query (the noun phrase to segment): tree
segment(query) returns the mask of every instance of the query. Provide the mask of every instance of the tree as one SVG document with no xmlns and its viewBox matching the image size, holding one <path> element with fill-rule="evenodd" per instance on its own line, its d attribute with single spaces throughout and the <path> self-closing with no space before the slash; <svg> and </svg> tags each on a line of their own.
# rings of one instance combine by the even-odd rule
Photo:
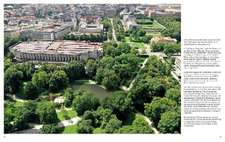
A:
<svg viewBox="0 0 225 142">
<path fill-rule="evenodd" d="M 166 95 L 164 95 L 168 98 L 177 102 L 177 104 L 180 104 L 181 102 L 181 93 L 180 89 L 170 88 L 172 89 L 170 89 L 166 91 Z"/>
<path fill-rule="evenodd" d="M 57 64 L 51 64 L 45 63 L 43 64 L 42 64 L 38 70 L 39 71 L 44 71 L 48 74 L 50 74 L 56 70 L 61 68 L 62 67 L 55 65 Z"/>
<path fill-rule="evenodd" d="M 23 94 L 24 92 L 24 97 L 27 99 L 36 99 L 38 96 L 38 90 L 35 85 L 32 85 L 34 84 L 30 81 L 28 82 L 24 85 L 24 90 Z"/>
<path fill-rule="evenodd" d="M 23 115 L 21 116 L 17 115 L 14 119 L 14 122 L 13 127 L 14 127 L 16 131 L 21 130 L 27 129 L 29 127 L 26 121 L 24 116 Z"/>
<path fill-rule="evenodd" d="M 98 84 L 102 84 L 101 83 L 104 77 L 104 69 L 102 68 L 98 68 L 96 74 L 95 79 Z"/>
<path fill-rule="evenodd" d="M 149 43 L 150 39 L 151 41 L 152 36 L 147 36 L 145 35 L 142 39 L 143 42 L 145 43 Z"/>
<path fill-rule="evenodd" d="M 94 113 L 95 119 L 95 126 L 99 127 L 100 125 L 100 128 L 104 129 L 106 125 L 109 121 L 109 120 L 114 117 L 116 116 L 112 114 L 112 110 L 107 108 L 103 108 L 101 105 Z"/>
<path fill-rule="evenodd" d="M 145 104 L 145 115 L 148 117 L 154 122 L 155 126 L 157 126 L 161 116 L 161 114 L 167 111 L 173 110 L 175 109 L 177 104 L 174 101 L 167 98 L 162 98 L 156 97 L 151 101 L 153 102 Z"/>
<path fill-rule="evenodd" d="M 74 81 L 75 80 L 80 79 L 85 77 L 85 70 L 84 65 L 80 63 L 77 61 L 71 61 L 71 62 L 65 65 L 64 70 L 68 77 L 70 82 Z"/>
<path fill-rule="evenodd" d="M 10 36 L 6 36 L 4 39 L 4 55 L 8 55 L 7 54 L 9 51 L 9 47 L 19 42 L 20 41 L 20 37 Z"/>
<path fill-rule="evenodd" d="M 105 128 L 105 132 L 108 133 L 117 133 L 119 128 L 121 127 L 122 123 L 122 121 L 118 120 L 115 116 L 115 118 L 110 119 L 108 123 L 106 124 Z"/>
<path fill-rule="evenodd" d="M 91 120 L 81 120 L 79 123 L 78 121 L 77 128 L 78 133 L 92 133 L 94 129 L 94 127 L 90 124 L 92 124 Z"/>
<path fill-rule="evenodd" d="M 124 42 L 120 43 L 118 46 L 119 50 L 121 50 L 121 52 L 126 54 L 129 53 L 130 53 L 131 47 L 128 43 Z"/>
<path fill-rule="evenodd" d="M 146 133 L 153 133 L 153 131 L 149 125 L 147 121 L 146 123 L 146 120 L 142 117 L 136 117 L 136 119 L 134 120 L 132 124 L 134 128 L 134 131 L 136 131 L 136 133 L 143 133 L 141 134 Z"/>
<path fill-rule="evenodd" d="M 85 67 L 86 73 L 89 78 L 93 79 L 96 73 L 97 68 L 97 64 L 95 60 L 91 59 L 90 58 L 87 62 Z"/>
<path fill-rule="evenodd" d="M 20 109 L 15 113 L 19 116 L 24 116 L 25 121 L 28 122 L 35 122 L 37 121 L 36 108 L 37 107 L 35 102 L 31 101 L 29 101 L 25 103 L 24 104 L 22 108 L 18 108 Z"/>
<path fill-rule="evenodd" d="M 129 115 L 132 111 L 133 110 L 132 106 L 132 102 L 130 98 L 128 98 L 126 94 L 124 92 L 120 91 L 119 91 L 117 92 L 116 92 L 111 96 L 107 98 L 103 101 L 103 106 L 106 108 L 111 109 L 114 114 L 116 114 L 116 115 L 119 119 L 124 120 L 128 117 L 129 117 Z"/>
<path fill-rule="evenodd" d="M 43 134 L 47 134 L 58 133 L 58 129 L 56 124 L 44 124 L 41 129 L 41 131 Z"/>
<path fill-rule="evenodd" d="M 118 88 L 120 84 L 120 80 L 119 78 L 113 70 L 109 70 L 105 69 L 104 72 L 104 78 L 102 80 L 101 84 L 106 87 L 106 88 L 110 90 L 114 90 Z"/>
<path fill-rule="evenodd" d="M 5 72 L 4 80 L 5 86 L 4 84 L 5 92 L 6 93 L 16 93 L 19 89 L 22 83 L 23 74 L 22 72 L 17 70 L 15 67 L 16 66 L 10 66 Z"/>
<path fill-rule="evenodd" d="M 72 104 L 73 100 L 75 96 L 72 89 L 71 88 L 67 88 L 64 93 L 65 99 L 64 103 L 65 107 L 70 107 Z"/>
<path fill-rule="evenodd" d="M 100 61 L 99 66 L 104 69 L 111 69 L 115 63 L 115 62 L 114 58 L 109 56 L 107 56 L 103 57 Z"/>
<path fill-rule="evenodd" d="M 171 111 L 166 111 L 168 112 L 163 113 L 159 122 L 158 127 L 159 131 L 162 133 L 180 133 L 181 121 L 181 117 L 179 113 Z"/>
<path fill-rule="evenodd" d="M 50 78 L 49 83 L 49 89 L 54 92 L 55 92 L 67 86 L 69 81 L 69 80 L 66 73 L 64 71 L 60 70 L 53 72 Z"/>
<path fill-rule="evenodd" d="M 149 85 L 144 79 L 139 81 L 139 80 L 135 83 L 133 88 L 130 91 L 128 95 L 129 98 L 131 98 L 135 108 L 139 111 L 142 112 L 144 111 L 144 103 L 150 102 L 153 96 L 152 97 L 149 93 Z"/>
<path fill-rule="evenodd" d="M 85 111 L 82 117 L 82 119 L 87 120 L 91 120 L 92 121 L 92 125 L 95 124 L 95 116 L 94 112 L 88 110 L 86 111 Z"/>
<path fill-rule="evenodd" d="M 58 120 L 55 108 L 53 104 L 48 102 L 41 102 L 39 103 L 38 103 L 36 111 L 37 116 L 38 114 L 39 122 L 42 124 L 50 124 L 58 122 Z"/>
<path fill-rule="evenodd" d="M 5 57 L 4 60 L 4 71 L 5 71 L 11 66 L 13 66 L 12 59 Z"/>
<path fill-rule="evenodd" d="M 131 123 L 133 124 L 131 125 L 124 126 L 119 129 L 119 133 L 129 133 L 134 134 L 138 133 L 142 134 L 147 133 L 152 133 L 154 132 L 147 122 L 146 122 L 144 118 L 140 116 L 136 116 L 135 120 Z"/>
<path fill-rule="evenodd" d="M 96 110 L 97 108 L 100 104 L 98 98 L 97 98 L 92 94 L 84 93 L 84 94 L 80 96 L 76 96 L 74 99 L 73 103 L 73 107 L 76 111 L 78 114 L 79 115 L 83 115 L 84 112 L 88 110 Z"/>
<path fill-rule="evenodd" d="M 146 32 L 142 29 L 140 29 L 139 31 L 138 29 L 137 35 L 140 36 L 145 36 Z"/>
<path fill-rule="evenodd" d="M 35 71 L 35 67 L 33 63 L 23 63 L 19 64 L 16 64 L 16 68 L 22 72 L 23 72 L 23 80 L 26 81 L 31 80 L 32 76 Z"/>
<path fill-rule="evenodd" d="M 38 71 L 40 72 L 35 72 L 33 75 L 32 80 L 32 84 L 34 84 L 37 88 L 42 89 L 40 90 L 47 89 L 48 88 L 48 84 L 49 78 L 48 74 L 44 71 Z"/>
<path fill-rule="evenodd" d="M 112 45 L 106 45 L 104 46 L 103 44 L 103 53 L 105 56 L 109 56 L 114 57 L 120 55 L 121 55 L 121 50 L 120 49 L 115 47 Z"/>
<path fill-rule="evenodd" d="M 13 132 L 14 129 L 12 124 L 8 121 L 4 120 L 4 133 L 9 133 Z"/>
</svg>

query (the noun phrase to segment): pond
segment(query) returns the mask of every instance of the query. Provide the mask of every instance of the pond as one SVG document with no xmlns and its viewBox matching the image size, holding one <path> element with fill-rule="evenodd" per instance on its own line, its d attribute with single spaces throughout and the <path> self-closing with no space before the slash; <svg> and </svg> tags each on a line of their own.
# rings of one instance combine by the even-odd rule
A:
<svg viewBox="0 0 225 142">
<path fill-rule="evenodd" d="M 89 84 L 81 82 L 77 82 L 75 83 L 71 86 L 74 90 L 78 90 L 81 89 L 92 93 L 98 98 L 101 100 L 102 100 L 107 97 L 112 95 L 114 92 L 115 91 L 109 91 L 100 86 L 96 84 Z"/>
</svg>

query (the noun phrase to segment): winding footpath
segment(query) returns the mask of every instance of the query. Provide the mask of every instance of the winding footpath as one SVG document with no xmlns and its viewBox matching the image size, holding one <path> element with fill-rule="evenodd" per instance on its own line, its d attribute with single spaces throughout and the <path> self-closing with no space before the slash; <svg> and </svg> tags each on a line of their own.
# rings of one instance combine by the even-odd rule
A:
<svg viewBox="0 0 225 142">
<path fill-rule="evenodd" d="M 155 134 L 160 134 L 160 133 L 154 126 L 153 128 L 152 122 L 149 118 L 143 115 L 142 115 L 145 120 L 149 125 L 151 127 Z"/>
<path fill-rule="evenodd" d="M 125 91 L 129 91 L 133 86 L 134 83 L 138 77 L 141 71 L 145 66 L 149 58 L 146 58 L 142 64 L 142 65 L 139 70 L 137 74 L 132 81 L 129 86 L 130 87 L 122 86 L 121 89 Z M 146 43 L 144 46 L 145 46 L 146 50 L 148 56 L 150 56 L 151 50 L 150 49 L 150 45 L 149 47 Z"/>
<path fill-rule="evenodd" d="M 112 27 L 112 34 L 114 41 L 118 42 L 117 41 L 117 40 L 114 27 L 113 20 L 111 17 L 110 19 Z"/>
<path fill-rule="evenodd" d="M 19 131 L 14 132 L 14 134 L 39 134 L 41 133 L 41 129 L 43 125 L 35 124 L 33 124 L 33 128 Z M 81 118 L 77 116 L 75 117 L 74 117 L 68 120 L 64 120 L 58 123 L 57 125 L 59 128 L 73 125 L 76 125 L 81 119 Z"/>
</svg>

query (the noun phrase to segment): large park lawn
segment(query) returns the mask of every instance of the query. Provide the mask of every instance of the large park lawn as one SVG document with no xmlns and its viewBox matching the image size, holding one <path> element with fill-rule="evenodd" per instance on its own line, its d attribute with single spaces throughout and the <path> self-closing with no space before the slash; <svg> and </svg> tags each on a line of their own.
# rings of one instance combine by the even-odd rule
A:
<svg viewBox="0 0 225 142">
<path fill-rule="evenodd" d="M 151 24 L 141 24 L 142 28 L 146 29 L 145 28 L 159 29 L 164 29 L 165 27 L 160 24 L 156 21 L 155 21 Z"/>
</svg>

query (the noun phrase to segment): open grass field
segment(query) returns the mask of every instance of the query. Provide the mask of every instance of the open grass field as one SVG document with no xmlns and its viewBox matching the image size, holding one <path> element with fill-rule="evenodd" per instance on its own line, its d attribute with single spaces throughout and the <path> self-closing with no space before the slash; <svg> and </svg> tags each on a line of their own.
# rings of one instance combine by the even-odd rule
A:
<svg viewBox="0 0 225 142">
<path fill-rule="evenodd" d="M 134 42 L 130 41 L 130 37 L 125 37 L 125 41 L 130 44 L 131 47 L 135 47 L 142 48 L 144 47 L 144 43 L 142 42 Z"/>
</svg>

